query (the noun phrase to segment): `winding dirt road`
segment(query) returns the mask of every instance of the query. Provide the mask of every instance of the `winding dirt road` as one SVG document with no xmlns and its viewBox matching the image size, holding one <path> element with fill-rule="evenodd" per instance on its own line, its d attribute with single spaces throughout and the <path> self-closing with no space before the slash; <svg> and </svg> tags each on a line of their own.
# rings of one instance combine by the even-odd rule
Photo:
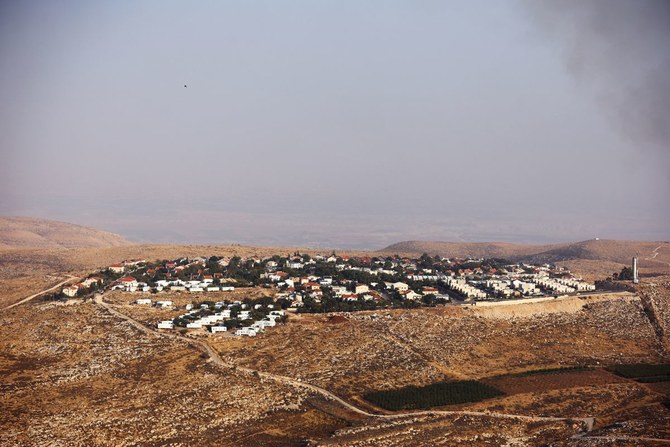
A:
<svg viewBox="0 0 670 447">
<path fill-rule="evenodd" d="M 103 301 L 102 294 L 97 294 L 94 300 L 95 303 L 104 307 L 107 311 L 153 337 L 163 337 L 175 339 L 196 347 L 207 354 L 213 363 L 219 367 L 244 373 L 276 382 L 285 385 L 310 391 L 327 399 L 338 403 L 347 409 L 357 414 L 371 418 L 386 419 L 397 419 L 407 417 L 437 415 L 459 415 L 480 416 L 504 419 L 513 419 L 531 422 L 543 422 L 576 421 L 584 424 L 584 434 L 592 430 L 594 422 L 594 418 L 575 417 L 577 418 L 532 416 L 492 412 L 462 411 L 432 410 L 387 414 L 377 414 L 366 411 L 344 400 L 326 389 L 289 377 L 252 369 L 225 362 L 215 350 L 205 341 L 192 339 L 176 333 L 160 332 L 156 329 L 150 328 L 129 316 L 122 313 Z"/>
</svg>

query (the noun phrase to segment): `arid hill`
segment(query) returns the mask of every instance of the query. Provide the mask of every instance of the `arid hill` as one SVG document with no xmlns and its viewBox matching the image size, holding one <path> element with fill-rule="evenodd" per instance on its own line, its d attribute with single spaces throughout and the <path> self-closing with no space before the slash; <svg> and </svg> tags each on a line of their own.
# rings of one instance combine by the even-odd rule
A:
<svg viewBox="0 0 670 447">
<path fill-rule="evenodd" d="M 406 241 L 393 244 L 381 250 L 382 253 L 392 253 L 418 255 L 425 253 L 432 255 L 438 255 L 447 257 L 464 258 L 501 258 L 513 260 L 517 258 L 560 247 L 562 245 L 541 245 L 519 244 L 500 242 L 454 242 L 432 241 Z"/>
<path fill-rule="evenodd" d="M 507 259 L 513 261 L 523 261 L 535 263 L 557 263 L 588 274 L 593 264 L 606 269 L 593 273 L 600 274 L 613 271 L 630 264 L 632 257 L 638 256 L 641 272 L 650 274 L 661 273 L 667 274 L 670 270 L 670 242 L 602 240 L 594 239 L 580 242 L 545 245 L 519 244 L 495 242 L 469 243 L 429 241 L 407 241 L 394 244 L 382 249 L 380 253 L 388 254 L 393 253 L 413 255 L 427 254 L 461 258 L 481 258 L 494 257 Z"/>
<path fill-rule="evenodd" d="M 131 243 L 117 234 L 68 223 L 27 217 L 0 217 L 0 248 L 82 248 L 86 247 L 101 248 L 127 245 Z"/>
</svg>

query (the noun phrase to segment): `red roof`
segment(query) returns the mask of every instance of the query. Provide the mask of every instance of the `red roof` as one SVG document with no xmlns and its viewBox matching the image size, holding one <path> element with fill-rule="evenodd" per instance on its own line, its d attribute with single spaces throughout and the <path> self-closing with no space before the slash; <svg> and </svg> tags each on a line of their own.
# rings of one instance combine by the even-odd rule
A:
<svg viewBox="0 0 670 447">
<path fill-rule="evenodd" d="M 120 282 L 136 282 L 136 279 L 130 276 L 129 276 L 121 279 Z"/>
</svg>

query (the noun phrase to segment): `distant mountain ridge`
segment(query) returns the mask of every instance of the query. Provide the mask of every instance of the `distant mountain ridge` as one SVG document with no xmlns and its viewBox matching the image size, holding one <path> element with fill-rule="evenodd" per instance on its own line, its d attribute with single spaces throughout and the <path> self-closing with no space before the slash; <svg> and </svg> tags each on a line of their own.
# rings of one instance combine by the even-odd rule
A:
<svg viewBox="0 0 670 447">
<path fill-rule="evenodd" d="M 113 233 L 73 224 L 43 219 L 24 217 L 10 217 L 0 216 L 0 248 L 106 248 L 132 244 L 127 240 L 119 235 Z"/>
<path fill-rule="evenodd" d="M 670 252 L 670 243 L 666 242 L 603 240 L 594 239 L 580 242 L 543 245 L 519 244 L 495 242 L 464 243 L 460 242 L 425 241 L 406 241 L 393 244 L 381 250 L 380 253 L 398 253 L 419 255 L 423 253 L 448 257 L 467 258 L 490 258 L 494 257 L 507 259 L 511 261 L 523 261 L 541 263 L 552 263 L 564 261 L 581 260 L 611 261 L 623 264 L 628 264 L 633 256 L 639 256 L 641 261 L 667 263 L 667 259 Z"/>
</svg>

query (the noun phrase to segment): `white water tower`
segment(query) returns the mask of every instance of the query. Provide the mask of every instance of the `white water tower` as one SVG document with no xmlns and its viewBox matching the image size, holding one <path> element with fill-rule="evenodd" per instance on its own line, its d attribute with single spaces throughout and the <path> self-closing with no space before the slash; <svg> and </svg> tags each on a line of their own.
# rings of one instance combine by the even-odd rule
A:
<svg viewBox="0 0 670 447">
<path fill-rule="evenodd" d="M 637 257 L 633 257 L 632 262 L 633 283 L 637 284 L 639 283 L 638 268 L 638 261 Z"/>
</svg>

